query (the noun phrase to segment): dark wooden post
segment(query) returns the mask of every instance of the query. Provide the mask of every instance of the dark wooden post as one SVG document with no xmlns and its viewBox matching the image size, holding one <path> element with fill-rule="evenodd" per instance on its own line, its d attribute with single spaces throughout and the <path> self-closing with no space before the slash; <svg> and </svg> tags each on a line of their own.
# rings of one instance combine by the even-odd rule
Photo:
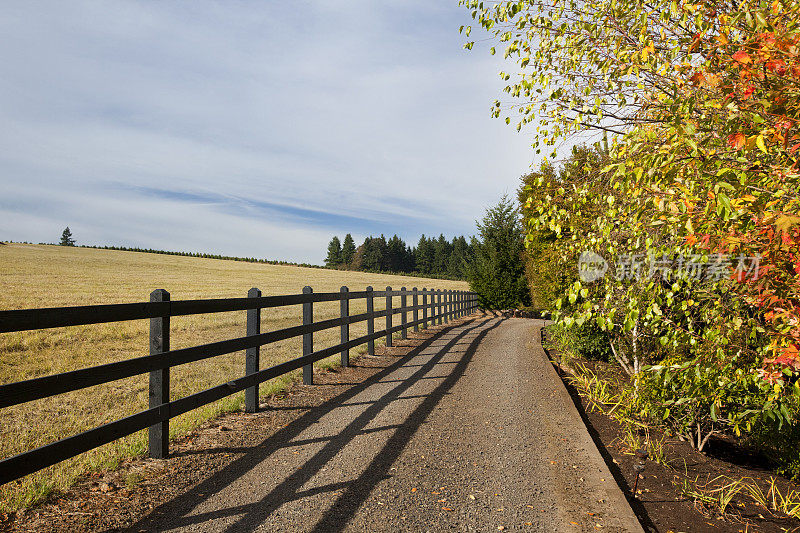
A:
<svg viewBox="0 0 800 533">
<path fill-rule="evenodd" d="M 366 289 L 367 294 L 366 299 L 366 312 L 369 316 L 367 322 L 367 334 L 370 336 L 375 333 L 374 301 L 373 287 L 369 286 Z M 368 341 L 368 349 L 367 351 L 368 355 L 375 355 L 375 346 L 374 339 L 370 338 Z"/>
<path fill-rule="evenodd" d="M 149 351 L 150 355 L 156 355 L 170 350 L 170 317 L 168 313 L 166 316 L 150 318 Z M 150 409 L 158 407 L 169 402 L 169 392 L 170 370 L 168 367 L 150 372 L 149 377 L 149 405 Z M 149 434 L 148 451 L 151 458 L 161 459 L 168 455 L 169 419 L 163 421 L 149 427 Z M 152 292 L 150 296 L 150 302 L 163 302 L 170 301 L 170 294 L 165 290 L 159 289 Z M 160 412 L 165 413 L 166 408 Z"/>
<path fill-rule="evenodd" d="M 463 316 L 463 301 L 464 291 L 459 290 L 457 294 L 458 294 L 458 316 L 459 318 Z"/>
<path fill-rule="evenodd" d="M 418 291 L 417 287 L 412 288 L 413 293 L 412 297 L 413 315 L 413 323 L 414 321 L 413 329 L 414 333 L 419 331 L 418 319 L 419 321 L 418 297 Z"/>
<path fill-rule="evenodd" d="M 406 287 L 401 287 L 401 307 L 403 310 L 401 313 L 401 327 L 402 325 L 401 334 L 401 339 L 407 339 L 407 313 L 405 309 L 407 305 L 407 291 Z"/>
<path fill-rule="evenodd" d="M 311 325 L 313 322 L 313 302 L 306 302 L 302 304 L 303 312 L 303 325 Z M 304 356 L 313 353 L 313 333 L 307 333 L 303 335 L 302 344 Z M 313 384 L 313 364 L 311 363 L 303 366 L 302 375 L 303 373 L 303 383 L 307 385 Z M 303 287 L 303 294 L 313 294 L 313 289 L 309 286 Z"/>
<path fill-rule="evenodd" d="M 347 286 L 342 286 L 340 290 L 342 297 L 340 304 L 340 316 L 344 319 L 349 317 L 349 301 L 348 294 L 349 290 Z M 340 334 L 341 332 L 341 343 L 344 344 L 349 342 L 349 322 L 341 325 Z M 349 366 L 349 349 L 346 348 L 341 351 L 341 366 L 345 367 Z"/>
<path fill-rule="evenodd" d="M 442 295 L 442 290 L 437 288 L 437 311 L 438 319 L 437 324 L 442 326 L 443 321 L 442 312 L 443 314 Z"/>
<path fill-rule="evenodd" d="M 246 336 L 251 336 L 260 335 L 261 308 L 247 309 L 246 320 Z M 245 375 L 256 374 L 259 370 L 260 346 L 246 348 Z M 255 385 L 245 390 L 245 412 L 254 413 L 258 410 L 259 390 L 259 386 Z M 251 288 L 248 292 L 248 298 L 260 298 L 262 293 L 258 288 Z"/>
<path fill-rule="evenodd" d="M 391 329 L 392 325 L 392 297 L 391 295 L 392 289 L 389 285 L 386 288 L 386 332 L 385 343 L 386 347 L 393 347 L 392 338 L 392 334 L 389 330 Z"/>
<path fill-rule="evenodd" d="M 425 287 L 422 290 L 422 300 L 423 322 L 423 328 L 427 329 L 428 323 L 427 319 L 428 315 L 428 301 L 427 299 L 428 295 L 428 291 Z"/>
</svg>

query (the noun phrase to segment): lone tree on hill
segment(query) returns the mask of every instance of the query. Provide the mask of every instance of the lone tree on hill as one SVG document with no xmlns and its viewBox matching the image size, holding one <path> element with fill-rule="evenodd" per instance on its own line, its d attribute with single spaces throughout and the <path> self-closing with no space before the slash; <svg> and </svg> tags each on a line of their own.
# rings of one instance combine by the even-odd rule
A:
<svg viewBox="0 0 800 533">
<path fill-rule="evenodd" d="M 75 246 L 75 241 L 72 237 L 72 234 L 70 229 L 68 226 L 63 230 L 60 242 L 60 246 Z"/>
<path fill-rule="evenodd" d="M 350 265 L 355 255 L 356 251 L 356 247 L 352 236 L 349 232 L 345 237 L 342 245 L 341 258 L 341 262 L 346 265 Z"/>
<path fill-rule="evenodd" d="M 330 242 L 328 246 L 328 254 L 325 260 L 326 266 L 333 267 L 338 265 L 342 263 L 342 249 L 340 241 L 338 237 L 334 236 Z"/>
<path fill-rule="evenodd" d="M 505 195 L 497 205 L 487 209 L 485 216 L 477 225 L 480 235 L 480 240 L 477 244 L 474 259 L 468 267 L 467 276 L 472 290 L 478 294 L 480 306 L 486 309 L 505 309 L 529 304 L 529 295 L 524 274 L 524 267 L 522 254 L 524 250 L 523 235 L 518 213 L 510 199 Z"/>
</svg>

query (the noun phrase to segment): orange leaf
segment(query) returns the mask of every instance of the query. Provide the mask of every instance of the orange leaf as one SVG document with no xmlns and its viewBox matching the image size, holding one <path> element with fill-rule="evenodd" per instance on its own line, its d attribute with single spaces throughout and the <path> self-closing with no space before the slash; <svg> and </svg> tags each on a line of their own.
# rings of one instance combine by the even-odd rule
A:
<svg viewBox="0 0 800 533">
<path fill-rule="evenodd" d="M 453 511 L 453 509 L 448 507 L 442 507 L 441 509 L 445 511 Z"/>
<path fill-rule="evenodd" d="M 737 150 L 742 149 L 745 145 L 746 139 L 745 135 L 740 132 L 739 133 L 728 135 L 728 142 L 730 146 Z"/>
<path fill-rule="evenodd" d="M 766 67 L 769 71 L 774 73 L 778 75 L 782 75 L 786 73 L 787 69 L 786 63 L 782 60 L 778 59 L 779 60 L 771 60 L 766 62 Z"/>
<path fill-rule="evenodd" d="M 733 54 L 732 59 L 742 64 L 747 64 L 752 62 L 750 55 L 746 52 L 740 50 Z"/>
<path fill-rule="evenodd" d="M 695 72 L 689 79 L 690 82 L 694 85 L 700 85 L 705 79 L 705 75 L 701 72 Z"/>
</svg>

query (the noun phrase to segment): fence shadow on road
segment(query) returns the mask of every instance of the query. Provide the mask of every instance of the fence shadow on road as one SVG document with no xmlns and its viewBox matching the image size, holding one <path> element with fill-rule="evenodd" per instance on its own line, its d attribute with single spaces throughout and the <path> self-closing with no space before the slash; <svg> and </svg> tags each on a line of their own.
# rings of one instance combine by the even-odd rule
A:
<svg viewBox="0 0 800 533">
<path fill-rule="evenodd" d="M 227 525 L 226 531 L 251 531 L 257 529 L 281 504 L 323 492 L 340 491 L 340 495 L 312 529 L 317 532 L 336 532 L 344 529 L 354 514 L 367 498 L 376 484 L 387 477 L 391 466 L 434 408 L 462 376 L 483 338 L 504 319 L 480 317 L 442 329 L 387 367 L 319 406 L 312 409 L 253 447 L 235 450 L 243 455 L 185 493 L 159 506 L 149 515 L 131 526 L 130 531 L 155 530 L 201 526 L 204 522 L 226 517 L 236 518 Z M 287 446 L 305 430 L 325 416 L 374 384 L 383 381 L 393 372 L 404 365 L 418 367 L 409 378 L 401 382 L 366 408 L 297 470 L 279 474 L 287 476 L 261 499 L 252 503 L 231 506 L 206 513 L 190 514 L 201 502 L 209 499 L 266 460 L 276 451 Z M 366 426 L 384 409 L 425 376 L 445 355 L 458 353 L 460 357 L 440 383 L 403 422 L 357 478 L 306 490 L 300 489 L 332 460 L 341 449 L 358 436 L 364 434 Z M 429 360 L 419 365 L 407 365 L 412 359 L 431 347 L 437 349 Z M 442 346 L 431 346 L 456 328 L 455 335 Z M 468 335 L 476 333 L 463 350 L 452 350 L 456 346 L 463 347 Z"/>
</svg>

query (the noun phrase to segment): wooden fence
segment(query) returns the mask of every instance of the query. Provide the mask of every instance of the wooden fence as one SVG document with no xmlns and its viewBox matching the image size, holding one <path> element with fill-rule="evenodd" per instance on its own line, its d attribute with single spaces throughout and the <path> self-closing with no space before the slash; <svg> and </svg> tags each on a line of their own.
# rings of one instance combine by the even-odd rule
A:
<svg viewBox="0 0 800 533">
<path fill-rule="evenodd" d="M 392 335 L 398 331 L 405 340 L 409 328 L 439 324 L 469 314 L 477 308 L 477 297 L 473 292 L 423 289 L 374 291 L 370 286 L 365 291 L 351 292 L 344 286 L 339 292 L 314 293 L 311 287 L 305 287 L 302 294 L 263 297 L 258 289 L 251 289 L 246 298 L 171 301 L 169 293 L 161 289 L 152 292 L 150 302 L 120 304 L 0 311 L 0 333 L 143 319 L 150 319 L 149 355 L 68 372 L 0 385 L 0 408 L 7 407 L 142 374 L 149 373 L 149 409 L 17 455 L 0 460 L 0 485 L 149 427 L 148 451 L 151 457 L 162 458 L 168 455 L 169 419 L 243 390 L 245 390 L 245 411 L 254 413 L 258 407 L 258 384 L 302 367 L 304 384 L 313 384 L 312 363 L 340 353 L 342 366 L 349 366 L 349 349 L 367 343 L 369 354 L 374 354 L 374 340 L 385 336 L 386 345 L 392 347 Z M 245 350 L 245 376 L 170 402 L 169 372 L 171 367 Z M 170 317 L 246 310 L 246 336 L 182 349 L 170 350 Z M 265 369 L 259 369 L 259 350 L 261 346 L 302 335 L 302 356 Z M 262 309 L 302 304 L 303 325 L 262 333 L 260 329 Z M 314 332 L 336 327 L 341 329 L 341 343 L 314 351 Z M 340 317 L 316 322 L 313 318 L 313 303 L 340 301 Z M 349 325 L 367 320 L 367 335 L 351 339 Z M 350 300 L 366 299 L 366 313 L 350 315 Z M 374 311 L 374 298 L 385 298 L 386 310 Z M 385 329 L 375 332 L 375 319 L 385 316 Z M 393 316 L 400 314 L 400 325 L 393 325 Z M 393 307 L 394 297 L 400 297 L 400 307 Z"/>
</svg>

